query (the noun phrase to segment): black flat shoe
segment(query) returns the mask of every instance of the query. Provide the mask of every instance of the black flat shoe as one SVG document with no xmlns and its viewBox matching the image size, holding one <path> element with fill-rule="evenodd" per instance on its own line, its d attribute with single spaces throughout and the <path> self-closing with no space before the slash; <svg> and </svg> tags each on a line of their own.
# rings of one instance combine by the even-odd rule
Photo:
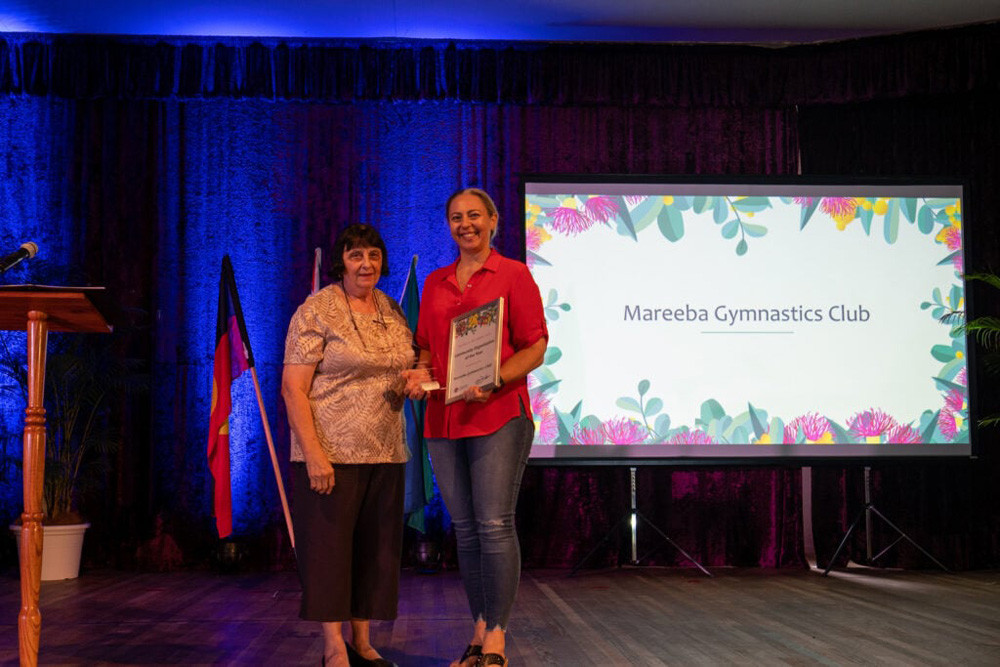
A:
<svg viewBox="0 0 1000 667">
<path fill-rule="evenodd" d="M 345 642 L 349 660 L 350 667 L 398 667 L 397 664 L 383 658 L 371 659 L 365 658 L 358 653 L 351 644 Z"/>
</svg>

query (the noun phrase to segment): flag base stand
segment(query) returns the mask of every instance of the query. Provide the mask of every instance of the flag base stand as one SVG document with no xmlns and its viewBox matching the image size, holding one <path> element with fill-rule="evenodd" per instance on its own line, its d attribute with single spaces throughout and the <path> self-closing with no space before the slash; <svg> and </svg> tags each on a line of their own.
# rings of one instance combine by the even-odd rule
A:
<svg viewBox="0 0 1000 667">
<path fill-rule="evenodd" d="M 240 540 L 227 539 L 220 542 L 213 554 L 213 561 L 217 572 L 224 574 L 236 574 L 240 572 L 242 563 L 248 559 L 249 547 Z"/>
</svg>

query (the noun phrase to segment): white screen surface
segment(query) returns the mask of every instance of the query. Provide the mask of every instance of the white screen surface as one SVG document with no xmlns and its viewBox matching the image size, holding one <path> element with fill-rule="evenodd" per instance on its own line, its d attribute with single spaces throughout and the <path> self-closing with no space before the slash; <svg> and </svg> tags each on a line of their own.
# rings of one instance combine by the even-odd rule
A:
<svg viewBox="0 0 1000 667">
<path fill-rule="evenodd" d="M 961 209 L 962 187 L 955 185 L 658 182 L 639 183 L 608 179 L 602 183 L 539 179 L 525 183 L 526 258 L 543 296 L 550 338 L 545 364 L 528 379 L 536 427 L 533 458 L 649 458 L 969 455 L 966 338 L 938 319 L 947 312 L 963 308 Z"/>
</svg>

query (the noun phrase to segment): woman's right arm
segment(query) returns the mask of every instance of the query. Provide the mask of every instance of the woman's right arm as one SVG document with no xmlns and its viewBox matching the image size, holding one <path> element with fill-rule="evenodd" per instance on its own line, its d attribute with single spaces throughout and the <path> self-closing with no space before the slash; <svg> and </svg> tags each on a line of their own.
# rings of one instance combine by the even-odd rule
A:
<svg viewBox="0 0 1000 667">
<path fill-rule="evenodd" d="M 281 393 L 285 403 L 290 426 L 301 446 L 307 469 L 311 489 L 323 494 L 331 493 L 335 483 L 334 469 L 321 446 L 316 431 L 308 395 L 317 364 L 286 364 L 283 368 Z"/>
</svg>

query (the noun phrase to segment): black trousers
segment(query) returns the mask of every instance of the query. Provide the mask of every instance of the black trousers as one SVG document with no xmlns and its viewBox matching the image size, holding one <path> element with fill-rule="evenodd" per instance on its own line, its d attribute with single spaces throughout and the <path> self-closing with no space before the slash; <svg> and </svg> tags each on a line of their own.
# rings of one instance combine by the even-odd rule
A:
<svg viewBox="0 0 1000 667">
<path fill-rule="evenodd" d="M 324 622 L 344 621 L 352 618 L 388 620 L 396 619 L 397 612 L 404 511 L 405 463 L 335 465 L 335 485 L 331 494 L 326 495 L 311 491 L 305 463 L 293 463 L 293 513 L 298 569 L 303 592 L 300 613 L 301 619 Z"/>
</svg>

